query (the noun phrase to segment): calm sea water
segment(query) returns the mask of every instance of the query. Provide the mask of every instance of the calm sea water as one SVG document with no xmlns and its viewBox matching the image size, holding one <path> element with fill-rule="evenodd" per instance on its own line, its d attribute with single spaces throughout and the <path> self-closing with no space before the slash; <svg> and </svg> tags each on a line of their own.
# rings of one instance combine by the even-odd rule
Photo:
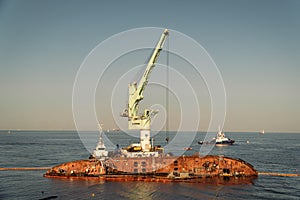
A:
<svg viewBox="0 0 300 200">
<path fill-rule="evenodd" d="M 117 182 L 101 182 L 94 180 L 67 180 L 44 178 L 43 175 L 44 171 L 0 171 L 0 199 L 39 199 L 51 196 L 56 196 L 60 199 L 176 199 L 275 199 L 300 199 L 300 177 L 282 177 L 260 176 L 248 184 L 226 185 L 182 183 Z M 0 167 L 44 167 L 57 165 L 69 161 L 89 158 L 88 157 L 90 153 L 86 150 L 79 137 L 75 131 L 11 131 L 10 135 L 7 131 L 0 131 Z M 299 156 L 300 148 L 300 134 L 290 133 L 267 133 L 263 135 L 256 133 L 227 133 L 226 136 L 236 140 L 236 144 L 232 146 L 222 147 L 215 147 L 210 154 L 217 155 L 223 155 L 242 159 L 250 163 L 259 171 L 267 172 L 292 173 L 299 173 L 300 167 L 300 160 Z M 121 132 L 111 132 L 107 134 L 110 139 L 124 146 L 133 138 L 126 139 L 126 135 Z M 197 133 L 195 140 L 191 146 L 194 149 L 187 154 L 192 154 L 200 149 L 197 140 L 203 140 L 205 133 Z M 166 134 L 162 133 L 155 135 L 155 142 L 163 144 Z M 168 133 L 172 136 L 173 133 Z"/>
</svg>

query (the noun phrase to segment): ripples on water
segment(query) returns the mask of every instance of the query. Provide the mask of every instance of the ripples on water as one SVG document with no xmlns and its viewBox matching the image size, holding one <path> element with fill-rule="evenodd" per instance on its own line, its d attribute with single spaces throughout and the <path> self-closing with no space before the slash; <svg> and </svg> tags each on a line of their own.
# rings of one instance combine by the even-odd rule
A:
<svg viewBox="0 0 300 200">
<path fill-rule="evenodd" d="M 282 177 L 260 176 L 250 184 L 226 185 L 196 183 L 163 183 L 141 182 L 100 182 L 96 180 L 85 180 L 55 179 L 43 178 L 43 171 L 0 171 L 0 199 L 38 199 L 56 195 L 60 199 L 181 199 L 300 199 L 300 177 Z M 0 131 L 0 167 L 43 167 L 52 166 L 69 161 L 88 158 L 89 153 L 82 144 L 76 132 L 70 131 L 13 131 L 9 134 L 5 131 Z M 300 134 L 274 133 L 260 135 L 257 133 L 227 133 L 226 135 L 231 138 L 236 140 L 236 144 L 232 146 L 216 147 L 212 150 L 211 154 L 219 154 L 236 158 L 240 158 L 252 164 L 259 171 L 265 171 L 285 173 L 299 173 L 300 167 L 300 160 L 298 155 L 300 151 Z M 107 136 L 116 144 L 123 146 L 127 146 L 130 142 L 139 141 L 135 138 L 129 137 L 121 132 L 110 132 Z M 186 154 L 192 154 L 199 151 L 200 146 L 196 142 L 204 139 L 205 134 L 199 132 L 191 145 L 194 150 L 186 152 Z M 165 145 L 166 133 L 161 133 L 154 136 L 156 144 Z M 171 133 L 167 134 L 172 138 L 175 133 Z"/>
</svg>

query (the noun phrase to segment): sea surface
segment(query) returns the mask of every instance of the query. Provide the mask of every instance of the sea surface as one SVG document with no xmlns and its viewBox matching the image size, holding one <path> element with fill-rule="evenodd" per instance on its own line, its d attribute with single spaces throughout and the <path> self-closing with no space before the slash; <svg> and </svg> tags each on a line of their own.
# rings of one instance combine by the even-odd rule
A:
<svg viewBox="0 0 300 200">
<path fill-rule="evenodd" d="M 117 182 L 90 180 L 78 180 L 47 178 L 42 177 L 45 171 L 0 171 L 0 199 L 40 199 L 56 195 L 57 199 L 169 199 L 268 199 L 272 200 L 277 199 L 300 199 L 300 177 L 293 177 L 259 176 L 248 183 L 234 184 L 174 183 L 130 182 Z M 74 160 L 87 159 L 90 154 L 82 143 L 76 131 L 9 131 L 0 131 L 0 167 L 51 167 L 65 162 Z M 299 173 L 300 167 L 300 134 L 294 133 L 265 133 L 263 136 L 258 133 L 233 133 L 229 132 L 225 135 L 236 141 L 235 145 L 220 147 L 214 147 L 210 154 L 215 155 L 223 155 L 242 159 L 250 163 L 260 172 Z M 121 147 L 129 144 L 134 138 L 128 136 L 121 131 L 115 132 L 111 131 L 105 134 L 115 143 L 118 143 Z M 199 151 L 200 145 L 196 142 L 204 139 L 205 133 L 198 132 L 191 146 L 193 149 L 185 154 L 192 154 Z M 155 142 L 164 145 L 167 134 L 172 140 L 176 133 L 172 132 L 166 133 L 162 132 L 155 135 Z"/>
</svg>

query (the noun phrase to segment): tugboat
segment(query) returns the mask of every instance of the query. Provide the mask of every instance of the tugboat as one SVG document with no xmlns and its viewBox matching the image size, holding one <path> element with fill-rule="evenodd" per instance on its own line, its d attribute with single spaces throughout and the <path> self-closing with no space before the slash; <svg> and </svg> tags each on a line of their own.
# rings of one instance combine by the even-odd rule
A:
<svg viewBox="0 0 300 200">
<path fill-rule="evenodd" d="M 211 141 L 207 142 L 203 141 L 199 141 L 198 144 L 215 144 L 216 146 L 220 146 L 231 145 L 236 141 L 229 138 L 225 137 L 225 135 L 223 131 L 222 132 L 219 125 L 219 130 L 216 138 L 215 136 Z"/>
<path fill-rule="evenodd" d="M 100 124 L 97 126 L 99 126 L 99 130 L 100 134 L 99 140 L 94 151 L 93 152 L 90 156 L 89 159 L 98 159 L 102 161 L 106 159 L 108 156 L 108 150 L 107 152 L 106 147 L 103 141 L 102 134 L 103 134 L 102 129 Z"/>
</svg>

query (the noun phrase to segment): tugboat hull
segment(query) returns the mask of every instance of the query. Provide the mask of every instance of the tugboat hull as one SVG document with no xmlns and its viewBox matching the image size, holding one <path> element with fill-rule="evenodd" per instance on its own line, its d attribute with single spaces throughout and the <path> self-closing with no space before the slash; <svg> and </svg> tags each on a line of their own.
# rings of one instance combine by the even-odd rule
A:
<svg viewBox="0 0 300 200">
<path fill-rule="evenodd" d="M 198 144 L 202 145 L 203 144 L 215 144 L 217 146 L 222 146 L 233 145 L 235 141 L 236 140 L 231 140 L 231 139 L 227 141 L 216 142 L 215 140 L 214 140 L 210 142 L 198 141 Z"/>
<path fill-rule="evenodd" d="M 223 146 L 230 145 L 234 144 L 235 141 L 230 139 L 228 141 L 216 142 L 215 145 L 218 146 Z"/>
</svg>

